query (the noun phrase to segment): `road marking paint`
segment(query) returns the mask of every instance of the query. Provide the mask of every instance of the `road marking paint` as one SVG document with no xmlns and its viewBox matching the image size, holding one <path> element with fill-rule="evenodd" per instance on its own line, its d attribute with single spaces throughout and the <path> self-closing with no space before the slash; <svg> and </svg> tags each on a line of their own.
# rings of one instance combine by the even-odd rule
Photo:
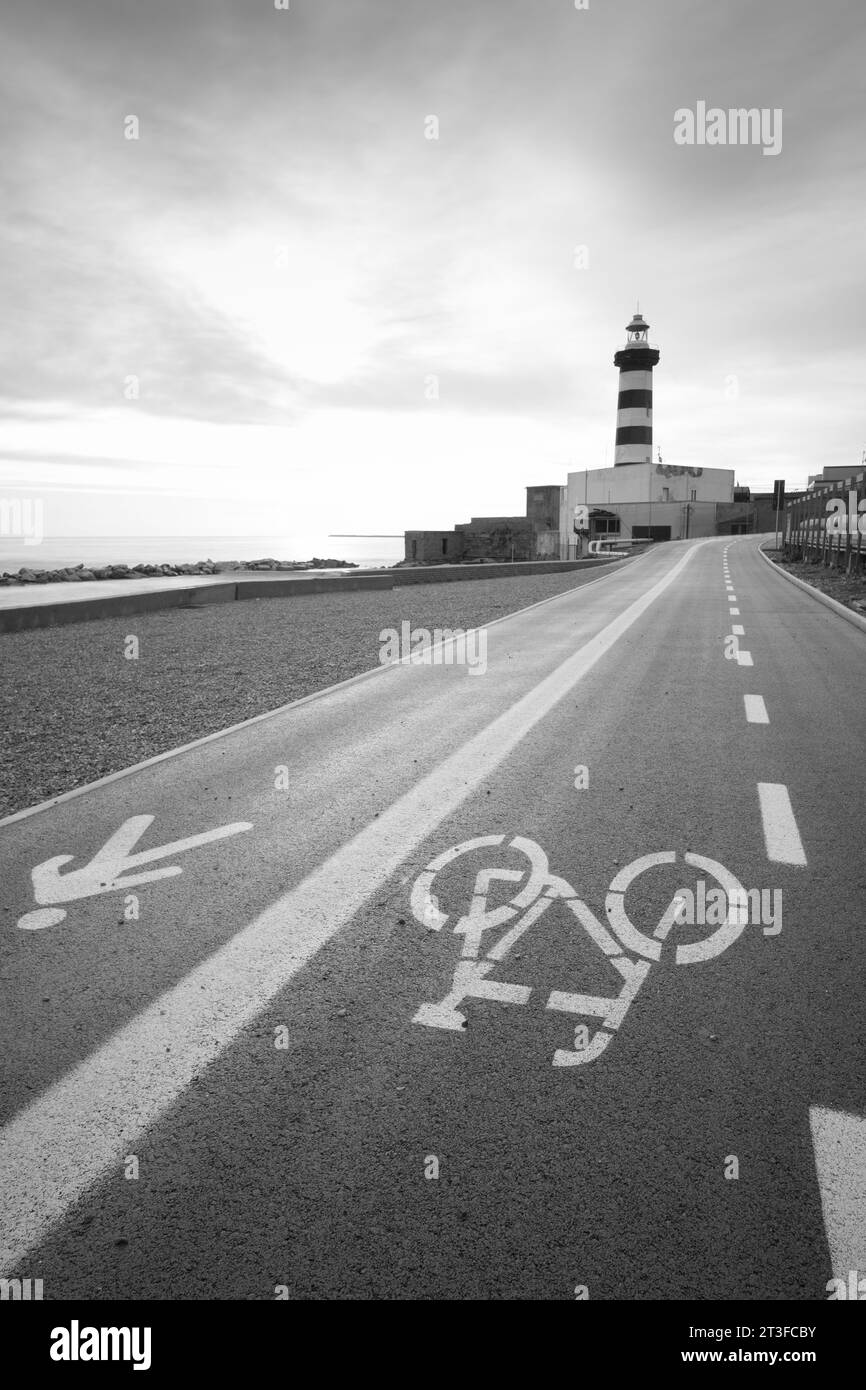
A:
<svg viewBox="0 0 866 1390">
<path fill-rule="evenodd" d="M 732 634 L 739 636 L 745 636 L 745 631 L 743 626 L 735 623 L 732 627 Z"/>
<path fill-rule="evenodd" d="M 805 867 L 807 861 L 794 814 L 787 786 L 783 784 L 759 783 L 758 790 L 767 856 L 770 861 Z"/>
<path fill-rule="evenodd" d="M 724 638 L 724 656 L 726 660 L 736 660 L 741 666 L 753 666 L 753 661 L 750 651 L 740 649 L 739 638 L 743 631 L 735 625 L 733 632 Z"/>
<path fill-rule="evenodd" d="M 730 610 L 730 616 L 740 616 L 740 609 L 737 607 L 731 607 Z"/>
<path fill-rule="evenodd" d="M 444 761 L 303 880 L 51 1086 L 0 1130 L 0 1192 L 4 1193 L 0 1238 L 0 1272 L 14 1268 L 83 1194 L 112 1168 L 195 1080 L 268 1005 L 314 955 L 339 932 L 417 847 L 497 769 L 531 730 L 582 680 L 679 576 L 705 542 L 698 542 L 657 582 L 524 696 Z"/>
<path fill-rule="evenodd" d="M 413 1024 L 462 1033 L 469 1020 L 463 1008 L 469 999 L 523 1006 L 534 992 L 527 984 L 486 978 L 556 900 L 563 901 L 624 982 L 615 997 L 558 990 L 550 991 L 545 1007 L 549 1010 L 602 1019 L 603 1026 L 590 1042 L 587 1028 L 579 1045 L 554 1051 L 553 1067 L 571 1067 L 592 1062 L 608 1047 L 610 1035 L 620 1027 L 652 963 L 660 960 L 663 944 L 674 925 L 682 925 L 681 909 L 687 904 L 683 890 L 671 901 L 651 938 L 634 925 L 625 909 L 625 895 L 634 880 L 651 869 L 676 863 L 676 851 L 650 852 L 616 872 L 605 900 L 608 928 L 603 925 L 566 879 L 550 871 L 547 855 L 535 842 L 516 835 L 506 848 L 524 853 L 529 862 L 524 870 L 482 868 L 477 872 L 467 913 L 454 913 L 453 935 L 464 937 L 464 945 L 445 997 L 423 1002 L 412 1017 Z M 710 873 L 721 886 L 720 895 L 727 905 L 725 918 L 706 917 L 706 923 L 717 927 L 706 939 L 678 946 L 672 957 L 677 965 L 701 963 L 722 954 L 741 935 L 750 918 L 733 905 L 748 901 L 746 890 L 729 870 L 714 860 L 687 851 L 685 863 Z M 467 840 L 437 856 L 419 876 L 409 895 L 414 917 L 423 928 L 431 927 L 429 903 L 436 903 L 434 928 L 438 931 L 448 919 L 438 909 L 438 898 L 431 892 L 438 873 L 465 853 L 482 849 L 492 842 L 504 843 L 506 835 Z M 491 948 L 486 946 L 485 932 L 503 927 L 525 907 L 526 911 Z M 492 882 L 516 884 L 510 904 L 502 905 L 500 895 L 490 893 Z M 705 923 L 705 882 L 698 883 L 698 916 L 687 920 Z M 622 947 L 643 959 L 631 960 Z M 689 889 L 692 913 L 696 901 Z"/>
<path fill-rule="evenodd" d="M 139 815 L 127 819 L 84 867 L 61 874 L 58 868 L 74 858 L 70 855 L 58 855 L 35 866 L 31 873 L 35 900 L 40 908 L 22 915 L 17 925 L 25 930 L 36 930 L 56 924 L 65 919 L 67 912 L 56 905 L 110 892 L 122 890 L 182 873 L 182 868 L 177 865 L 140 873 L 128 873 L 146 863 L 173 857 L 194 848 L 252 829 L 250 822 L 231 823 L 176 841 L 135 853 L 130 852 L 154 820 L 153 815 Z"/>
<path fill-rule="evenodd" d="M 866 1275 L 866 1118 L 813 1105 L 808 1112 L 824 1221 L 834 1277 L 848 1285 L 851 1270 Z"/>
<path fill-rule="evenodd" d="M 769 719 L 764 699 L 761 695 L 744 694 L 745 713 L 748 723 L 769 724 Z"/>
<path fill-rule="evenodd" d="M 728 599 L 729 603 L 734 603 L 738 602 L 736 595 L 732 594 L 728 594 Z"/>
</svg>

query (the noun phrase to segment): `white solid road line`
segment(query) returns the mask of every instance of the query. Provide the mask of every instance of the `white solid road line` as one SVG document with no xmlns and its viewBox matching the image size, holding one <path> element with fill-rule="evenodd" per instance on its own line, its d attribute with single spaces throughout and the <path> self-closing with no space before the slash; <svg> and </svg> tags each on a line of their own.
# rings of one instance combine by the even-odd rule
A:
<svg viewBox="0 0 866 1390">
<path fill-rule="evenodd" d="M 769 719 L 764 699 L 761 695 L 744 694 L 745 713 L 748 723 L 769 724 Z"/>
<path fill-rule="evenodd" d="M 3 1195 L 0 1237 L 0 1274 L 14 1268 L 94 1182 L 120 1164 L 133 1145 L 332 937 L 348 924 L 363 905 L 436 828 L 506 759 L 521 740 L 584 678 L 681 573 L 704 542 L 697 543 L 663 577 L 522 698 L 449 757 L 292 890 L 267 909 L 18 1114 L 0 1132 L 0 1191 Z"/>
<path fill-rule="evenodd" d="M 807 861 L 794 814 L 788 790 L 784 784 L 758 783 L 758 789 L 767 857 L 773 862 L 805 867 Z"/>
<path fill-rule="evenodd" d="M 866 1275 L 866 1119 L 850 1114 L 813 1106 L 810 1110 L 810 1124 L 825 1227 L 834 1277 L 843 1280 L 848 1286 L 850 1271 L 858 1271 L 855 1281 Z"/>
</svg>

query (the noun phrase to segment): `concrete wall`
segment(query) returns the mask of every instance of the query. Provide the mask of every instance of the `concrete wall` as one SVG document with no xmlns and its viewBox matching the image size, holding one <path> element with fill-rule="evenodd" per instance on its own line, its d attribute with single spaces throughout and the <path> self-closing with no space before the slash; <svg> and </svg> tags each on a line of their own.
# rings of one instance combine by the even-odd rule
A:
<svg viewBox="0 0 866 1390">
<path fill-rule="evenodd" d="M 526 490 L 526 513 L 535 530 L 535 558 L 556 557 L 567 558 L 569 540 L 566 528 L 566 488 L 563 484 L 529 486 Z"/>
<path fill-rule="evenodd" d="M 553 530 L 559 532 L 562 486 L 557 485 L 541 485 L 526 488 L 526 516 L 538 530 Z"/>
<path fill-rule="evenodd" d="M 459 561 L 463 555 L 463 539 L 461 534 L 454 530 L 448 531 L 438 531 L 417 530 L 405 532 L 405 544 L 404 559 L 415 560 L 425 564 L 445 563 Z"/>
<path fill-rule="evenodd" d="M 665 488 L 669 502 L 690 501 L 692 491 L 696 492 L 696 502 L 733 502 L 734 470 L 680 467 L 663 464 L 636 464 L 625 467 L 614 467 L 569 473 L 567 507 L 571 516 L 574 505 L 588 501 L 590 505 L 624 504 L 653 501 L 661 503 L 665 501 Z"/>
<path fill-rule="evenodd" d="M 626 539 L 634 526 L 670 527 L 671 539 L 716 534 L 716 507 L 733 501 L 734 470 L 683 467 L 652 463 L 581 471 L 568 474 L 566 511 L 567 523 L 571 526 L 575 506 L 588 503 L 591 515 L 594 509 L 614 514 L 620 519 L 620 534 Z"/>
<path fill-rule="evenodd" d="M 474 518 L 467 524 L 455 528 L 463 538 L 462 555 L 463 560 L 484 559 L 507 561 L 532 561 L 535 557 L 535 532 L 531 522 L 525 518 L 514 517 L 510 518 Z"/>
</svg>

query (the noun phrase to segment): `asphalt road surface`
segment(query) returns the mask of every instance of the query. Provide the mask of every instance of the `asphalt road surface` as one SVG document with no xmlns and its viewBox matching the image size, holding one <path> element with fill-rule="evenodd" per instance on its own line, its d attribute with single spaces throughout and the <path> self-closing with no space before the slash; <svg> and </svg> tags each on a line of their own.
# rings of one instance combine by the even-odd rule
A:
<svg viewBox="0 0 866 1390">
<path fill-rule="evenodd" d="M 395 664 L 0 824 L 3 1096 L 0 1136 L 0 1275 L 44 1279 L 44 1298 L 115 1298 L 722 1299 L 826 1299 L 828 1280 L 866 1269 L 866 1112 L 862 1042 L 866 981 L 863 918 L 864 636 L 772 571 L 752 537 L 664 545 L 591 583 L 489 626 L 478 666 L 445 663 L 447 644 L 426 664 Z"/>
</svg>

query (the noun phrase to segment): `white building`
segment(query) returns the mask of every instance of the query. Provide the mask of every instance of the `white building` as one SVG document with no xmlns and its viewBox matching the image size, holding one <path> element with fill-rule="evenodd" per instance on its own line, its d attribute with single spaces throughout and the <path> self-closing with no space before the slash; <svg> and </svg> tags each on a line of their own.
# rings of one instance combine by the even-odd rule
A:
<svg viewBox="0 0 866 1390">
<path fill-rule="evenodd" d="M 588 527 L 578 526 L 577 530 L 590 538 L 612 534 L 628 539 L 675 540 L 690 537 L 715 535 L 730 513 L 719 508 L 730 508 L 734 501 L 734 470 L 670 465 L 662 463 L 635 463 L 599 469 L 570 472 L 567 479 L 566 517 L 573 542 L 577 539 L 574 522 L 588 515 Z"/>
</svg>

